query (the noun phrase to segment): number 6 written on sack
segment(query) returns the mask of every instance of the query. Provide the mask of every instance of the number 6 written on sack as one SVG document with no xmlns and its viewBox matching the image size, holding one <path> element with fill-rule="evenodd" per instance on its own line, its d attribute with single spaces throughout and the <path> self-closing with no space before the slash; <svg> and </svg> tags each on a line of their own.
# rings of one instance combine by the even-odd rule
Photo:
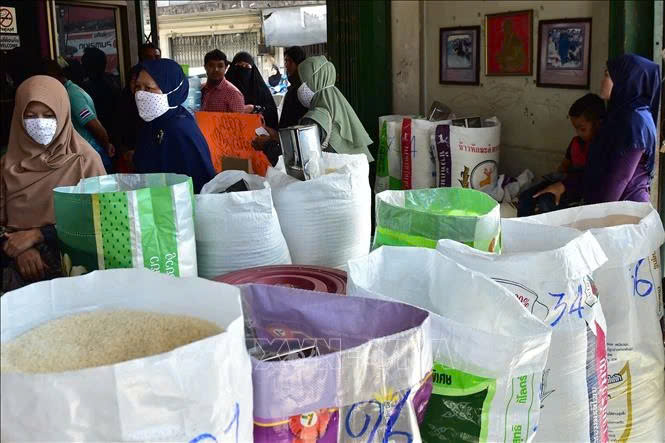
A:
<svg viewBox="0 0 665 443">
<path fill-rule="evenodd" d="M 225 436 L 232 428 L 235 422 L 235 442 L 238 443 L 239 433 L 239 405 L 236 401 L 235 405 L 235 409 L 233 418 L 224 431 Z M 192 439 L 189 443 L 217 442 L 215 436 L 209 433 L 203 433 Z"/>
<path fill-rule="evenodd" d="M 653 289 L 653 284 L 651 281 L 644 279 L 639 279 L 638 276 L 640 267 L 646 259 L 640 259 L 637 263 L 634 270 L 633 281 L 633 295 L 637 295 L 641 297 L 646 297 L 652 293 Z M 640 285 L 645 285 L 648 287 L 644 291 L 640 291 Z"/>
</svg>

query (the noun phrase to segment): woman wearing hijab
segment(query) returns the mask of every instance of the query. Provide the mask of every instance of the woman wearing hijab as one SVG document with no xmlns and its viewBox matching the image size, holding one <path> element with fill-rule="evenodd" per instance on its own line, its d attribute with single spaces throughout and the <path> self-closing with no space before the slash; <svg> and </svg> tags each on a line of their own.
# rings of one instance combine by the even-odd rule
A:
<svg viewBox="0 0 665 443">
<path fill-rule="evenodd" d="M 69 97 L 63 85 L 56 79 L 46 76 L 33 76 L 22 83 L 17 91 L 10 132 L 8 150 L 0 165 L 2 172 L 0 199 L 0 229 L 4 231 L 2 240 L 3 290 L 13 290 L 28 283 L 62 275 L 56 234 L 53 195 L 52 191 L 54 187 L 75 185 L 83 178 L 106 175 L 100 156 L 75 130 L 72 123 Z"/>
<path fill-rule="evenodd" d="M 298 72 L 298 67 L 306 58 L 304 50 L 298 46 L 289 47 L 285 52 L 284 57 L 285 68 L 288 76 L 289 86 L 282 103 L 282 110 L 279 119 L 279 129 L 298 125 L 303 116 L 307 113 L 308 109 L 302 105 L 298 99 L 297 91 L 301 84 Z M 269 135 L 262 135 L 255 138 L 252 143 L 253 148 L 264 153 L 274 167 L 278 161 L 279 157 L 282 153 L 278 133 L 276 132 Z"/>
<path fill-rule="evenodd" d="M 270 91 L 257 68 L 251 55 L 246 52 L 240 52 L 234 57 L 225 77 L 229 81 L 240 90 L 244 97 L 246 105 L 260 106 L 263 110 L 263 114 L 266 126 L 274 130 L 278 128 L 278 122 L 277 107 Z"/>
<path fill-rule="evenodd" d="M 179 64 L 169 59 L 145 60 L 140 64 L 141 70 L 135 82 L 135 98 L 139 114 L 146 123 L 140 127 L 134 159 L 136 173 L 175 173 L 189 175 L 192 179 L 195 193 L 199 193 L 204 184 L 211 180 L 215 175 L 207 142 L 190 113 L 181 105 L 187 99 L 189 84 Z"/>
<path fill-rule="evenodd" d="M 582 196 L 585 204 L 591 204 L 614 201 L 625 201 L 650 202 L 650 183 L 654 168 L 657 138 L 655 122 L 657 118 L 660 98 L 660 77 L 658 65 L 642 57 L 632 54 L 626 54 L 608 62 L 601 88 L 601 97 L 609 100 L 607 117 L 597 136 L 591 142 L 588 161 L 583 179 L 577 179 L 574 175 L 564 181 L 552 185 L 533 197 L 549 192 L 553 194 L 557 204 L 564 192 L 569 193 L 574 196 Z"/>
<path fill-rule="evenodd" d="M 342 93 L 335 87 L 336 73 L 334 65 L 323 56 L 309 57 L 299 65 L 298 70 L 299 76 L 302 83 L 298 90 L 298 98 L 303 105 L 309 109 L 301 121 L 302 124 L 318 124 L 322 141 L 322 148 L 345 154 L 365 154 L 370 162 L 374 160 L 367 147 L 373 143 L 355 112 Z"/>
</svg>

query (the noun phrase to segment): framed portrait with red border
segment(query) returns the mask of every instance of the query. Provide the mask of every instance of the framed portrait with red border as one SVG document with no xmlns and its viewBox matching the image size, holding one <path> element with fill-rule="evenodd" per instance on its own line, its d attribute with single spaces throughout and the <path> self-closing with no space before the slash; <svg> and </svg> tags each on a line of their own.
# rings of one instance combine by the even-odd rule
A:
<svg viewBox="0 0 665 443">
<path fill-rule="evenodd" d="M 563 19 L 540 21 L 538 33 L 537 86 L 542 87 L 571 88 L 588 89 L 590 82 L 591 40 L 592 18 L 579 18 L 577 19 Z"/>
<path fill-rule="evenodd" d="M 440 73 L 439 84 L 454 84 L 479 85 L 480 59 L 480 39 L 481 33 L 480 26 L 469 26 L 463 27 L 440 28 Z"/>
<path fill-rule="evenodd" d="M 533 56 L 533 11 L 529 10 L 485 15 L 485 35 L 486 57 L 485 70 L 487 76 L 530 76 L 534 73 L 532 64 Z"/>
</svg>

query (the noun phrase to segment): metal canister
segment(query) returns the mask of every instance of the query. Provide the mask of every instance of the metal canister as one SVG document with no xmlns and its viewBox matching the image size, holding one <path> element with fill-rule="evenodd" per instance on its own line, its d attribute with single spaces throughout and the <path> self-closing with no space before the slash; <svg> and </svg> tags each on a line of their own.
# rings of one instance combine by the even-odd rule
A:
<svg viewBox="0 0 665 443">
<path fill-rule="evenodd" d="M 308 174 L 306 168 L 309 161 L 315 160 L 321 156 L 321 151 L 320 136 L 318 126 L 314 125 L 299 125 L 280 129 L 279 135 L 287 174 L 302 181 L 312 178 Z"/>
</svg>

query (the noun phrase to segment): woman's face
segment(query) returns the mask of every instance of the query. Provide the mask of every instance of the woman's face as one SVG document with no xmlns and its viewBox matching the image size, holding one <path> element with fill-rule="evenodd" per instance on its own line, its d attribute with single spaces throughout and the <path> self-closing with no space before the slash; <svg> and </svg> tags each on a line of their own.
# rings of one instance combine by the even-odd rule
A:
<svg viewBox="0 0 665 443">
<path fill-rule="evenodd" d="M 610 98 L 613 87 L 613 82 L 607 69 L 606 68 L 603 78 L 601 82 L 601 86 L 599 96 L 605 100 L 609 100 Z"/>
<path fill-rule="evenodd" d="M 252 65 L 248 63 L 243 61 L 238 61 L 240 62 L 236 62 L 235 65 L 241 67 L 245 69 L 252 69 Z"/>
<path fill-rule="evenodd" d="M 27 105 L 23 115 L 24 119 L 39 118 L 57 118 L 53 110 L 45 104 L 41 102 L 33 101 Z"/>
<path fill-rule="evenodd" d="M 163 93 L 155 81 L 150 75 L 147 71 L 144 70 L 139 73 L 135 83 L 134 92 L 140 91 L 144 91 L 153 93 L 162 94 Z"/>
</svg>

